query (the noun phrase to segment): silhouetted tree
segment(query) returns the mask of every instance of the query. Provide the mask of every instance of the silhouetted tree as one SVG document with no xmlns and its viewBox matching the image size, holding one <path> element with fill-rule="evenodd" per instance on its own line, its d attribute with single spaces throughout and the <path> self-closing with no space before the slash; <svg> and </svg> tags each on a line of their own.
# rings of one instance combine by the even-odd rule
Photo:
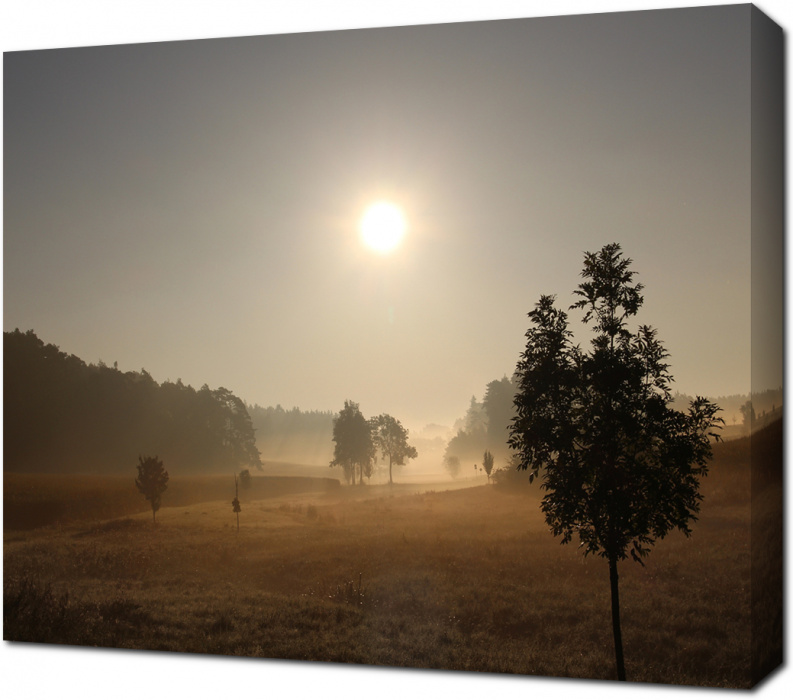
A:
<svg viewBox="0 0 793 700">
<path fill-rule="evenodd" d="M 251 465 L 261 470 L 260 454 L 255 442 L 255 435 L 250 417 L 242 400 L 224 387 L 211 391 L 205 384 L 200 391 L 205 409 L 205 419 L 215 438 L 213 442 L 216 454 L 215 461 L 221 465 L 234 468 L 245 465 Z"/>
<path fill-rule="evenodd" d="M 585 555 L 596 554 L 608 560 L 611 589 L 612 618 L 618 679 L 625 680 L 619 608 L 618 563 L 629 555 L 640 564 L 655 542 L 677 528 L 687 536 L 700 507 L 699 479 L 707 473 L 714 427 L 723 420 L 715 417 L 719 407 L 697 396 L 686 413 L 672 409 L 667 354 L 650 326 L 629 330 L 627 322 L 642 305 L 642 284 L 633 284 L 632 260 L 623 257 L 619 244 L 609 244 L 597 253 L 585 253 L 583 281 L 574 293 L 581 298 L 570 309 L 584 309 L 583 323 L 591 325 L 595 334 L 589 353 L 572 344 L 566 313 L 554 306 L 554 297 L 543 296 L 529 314 L 532 324 L 526 334 L 527 342 L 517 366 L 516 416 L 511 425 L 510 445 L 519 453 L 519 468 L 530 470 L 530 480 L 542 473 L 542 487 L 546 492 L 541 506 L 552 532 L 566 544 L 577 534 Z"/>
<path fill-rule="evenodd" d="M 506 377 L 487 383 L 483 402 L 479 402 L 472 395 L 465 417 L 455 423 L 456 434 L 448 442 L 445 455 L 456 456 L 465 461 L 475 459 L 485 448 L 494 453 L 494 457 L 500 456 L 505 459 L 509 457 L 508 452 L 509 424 L 513 414 L 514 382 Z"/>
<path fill-rule="evenodd" d="M 406 459 L 415 459 L 418 451 L 412 446 L 408 444 L 408 432 L 398 420 L 387 414 L 381 414 L 371 420 L 372 435 L 375 447 L 379 450 L 384 458 L 388 457 L 389 471 L 389 484 L 393 483 L 392 476 L 392 465 L 404 465 Z"/>
<path fill-rule="evenodd" d="M 513 413 L 513 405 L 515 390 L 514 384 L 506 376 L 501 379 L 488 383 L 482 404 L 487 418 L 487 448 L 504 457 L 507 450 L 507 444 L 509 437 L 509 426 Z"/>
<path fill-rule="evenodd" d="M 742 415 L 744 429 L 749 433 L 751 432 L 756 422 L 756 413 L 752 402 L 750 399 L 739 408 Z"/>
<path fill-rule="evenodd" d="M 139 456 L 139 463 L 137 466 L 138 476 L 135 480 L 135 484 L 139 491 L 150 503 L 153 515 L 153 521 L 156 522 L 156 513 L 159 509 L 161 504 L 161 495 L 166 490 L 169 477 L 168 473 L 164 468 L 163 462 L 156 457 L 145 457 Z"/>
<path fill-rule="evenodd" d="M 246 490 L 250 489 L 251 485 L 251 480 L 252 478 L 249 469 L 245 469 L 240 472 L 239 477 L 239 482 L 243 489 Z"/>
<path fill-rule="evenodd" d="M 483 450 L 487 445 L 487 437 L 486 428 L 481 425 L 477 425 L 471 431 L 460 429 L 447 444 L 445 452 L 445 457 L 455 457 L 467 461 L 475 459 L 477 455 L 481 455 Z"/>
<path fill-rule="evenodd" d="M 363 477 L 370 481 L 372 475 L 374 471 L 374 463 L 376 455 L 373 450 L 371 459 L 368 460 L 360 464 L 360 475 L 359 484 L 363 486 Z"/>
<path fill-rule="evenodd" d="M 461 466 L 460 464 L 460 460 L 457 456 L 446 454 L 443 460 L 444 466 L 453 478 L 456 478 L 459 474 Z"/>
<path fill-rule="evenodd" d="M 239 532 L 239 514 L 241 511 L 241 507 L 240 502 L 238 496 L 238 481 L 236 473 L 235 476 L 235 497 L 232 502 L 233 511 L 236 515 L 237 525 L 237 532 Z"/>
<path fill-rule="evenodd" d="M 360 411 L 357 403 L 350 401 L 345 401 L 344 407 L 333 423 L 334 458 L 330 466 L 339 466 L 343 468 L 346 480 L 354 485 L 356 477 L 356 468 L 360 474 L 359 484 L 363 485 L 363 475 L 370 475 L 375 452 L 370 423 L 364 417 Z"/>
<path fill-rule="evenodd" d="M 490 482 L 490 478 L 491 474 L 494 464 L 494 458 L 492 454 L 489 450 L 486 450 L 483 456 L 483 467 L 488 479 L 488 483 Z"/>
</svg>

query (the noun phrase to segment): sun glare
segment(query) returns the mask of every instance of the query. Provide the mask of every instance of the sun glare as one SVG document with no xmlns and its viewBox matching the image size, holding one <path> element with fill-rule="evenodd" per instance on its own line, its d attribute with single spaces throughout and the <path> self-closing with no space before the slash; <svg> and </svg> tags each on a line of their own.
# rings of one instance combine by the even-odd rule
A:
<svg viewBox="0 0 793 700">
<path fill-rule="evenodd" d="M 406 228 L 406 222 L 402 211 L 395 205 L 385 201 L 381 201 L 371 205 L 365 212 L 360 222 L 359 228 L 362 241 L 370 248 L 379 253 L 389 253 L 397 247 L 404 235 Z"/>
</svg>

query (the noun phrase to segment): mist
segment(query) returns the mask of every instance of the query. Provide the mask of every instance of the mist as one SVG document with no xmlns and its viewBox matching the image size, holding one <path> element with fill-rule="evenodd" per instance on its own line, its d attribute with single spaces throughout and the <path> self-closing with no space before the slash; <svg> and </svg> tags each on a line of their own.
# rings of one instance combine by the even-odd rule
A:
<svg viewBox="0 0 793 700">
<path fill-rule="evenodd" d="M 781 661 L 782 309 L 784 208 L 780 189 L 777 29 L 750 5 L 725 7 L 11 52 L 4 59 L 4 637 L 10 641 L 748 689 Z"/>
</svg>

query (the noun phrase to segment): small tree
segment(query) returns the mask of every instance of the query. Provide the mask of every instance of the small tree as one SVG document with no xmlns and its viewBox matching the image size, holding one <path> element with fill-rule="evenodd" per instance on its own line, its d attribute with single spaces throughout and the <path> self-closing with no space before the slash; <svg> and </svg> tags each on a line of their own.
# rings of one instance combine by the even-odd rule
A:
<svg viewBox="0 0 793 700">
<path fill-rule="evenodd" d="M 740 407 L 740 411 L 742 415 L 743 425 L 747 433 L 751 433 L 757 420 L 755 410 L 752 401 L 749 400 Z"/>
<path fill-rule="evenodd" d="M 489 484 L 491 473 L 493 469 L 494 463 L 494 458 L 492 454 L 489 450 L 486 450 L 483 456 L 483 467 L 488 479 Z"/>
<path fill-rule="evenodd" d="M 404 465 L 406 459 L 414 459 L 418 456 L 415 447 L 408 444 L 408 432 L 398 420 L 387 414 L 383 414 L 371 419 L 372 437 L 376 448 L 380 451 L 384 458 L 388 457 L 389 473 L 389 484 L 393 484 L 392 471 L 392 465 Z"/>
<path fill-rule="evenodd" d="M 168 473 L 164 468 L 163 462 L 156 457 L 145 457 L 139 456 L 139 464 L 137 465 L 138 475 L 135 480 L 135 484 L 139 491 L 150 503 L 153 515 L 153 522 L 156 522 L 156 513 L 159 509 L 161 504 L 161 495 L 167 488 L 167 483 L 169 479 Z"/>
<path fill-rule="evenodd" d="M 236 515 L 237 525 L 237 532 L 239 532 L 239 514 L 241 511 L 241 507 L 240 502 L 238 496 L 238 481 L 236 473 L 235 476 L 235 497 L 232 502 L 233 511 Z"/>
<path fill-rule="evenodd" d="M 446 455 L 443 460 L 444 466 L 453 478 L 456 478 L 459 474 L 461 466 L 460 461 L 458 457 L 454 455 Z"/>
<path fill-rule="evenodd" d="M 596 554 L 608 560 L 611 590 L 612 622 L 618 680 L 626 680 L 621 634 L 617 564 L 629 555 L 640 564 L 655 542 L 676 528 L 688 536 L 700 507 L 699 479 L 707 473 L 714 427 L 723 420 L 715 417 L 719 407 L 697 396 L 686 413 L 672 409 L 667 356 L 653 329 L 643 325 L 632 331 L 626 323 L 642 306 L 641 284 L 632 284 L 631 260 L 623 257 L 619 244 L 610 244 L 597 253 L 585 254 L 584 281 L 575 292 L 581 299 L 570 308 L 584 309 L 583 323 L 592 323 L 595 334 L 589 354 L 572 344 L 566 313 L 554 307 L 554 297 L 543 296 L 529 316 L 533 324 L 526 333 L 527 342 L 517 366 L 516 416 L 511 425 L 510 445 L 519 453 L 519 468 L 529 470 L 531 481 L 543 471 L 541 487 L 547 492 L 540 504 L 553 533 L 567 543 L 577 534 L 585 555 Z"/>
<path fill-rule="evenodd" d="M 250 489 L 252 484 L 252 478 L 249 469 L 245 469 L 240 472 L 239 477 L 239 485 L 245 490 Z"/>
</svg>

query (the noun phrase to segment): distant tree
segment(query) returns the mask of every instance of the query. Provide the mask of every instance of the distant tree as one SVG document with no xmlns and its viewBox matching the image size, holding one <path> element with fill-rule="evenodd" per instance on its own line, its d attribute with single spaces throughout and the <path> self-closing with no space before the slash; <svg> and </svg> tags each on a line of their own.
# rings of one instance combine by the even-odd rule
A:
<svg viewBox="0 0 793 700">
<path fill-rule="evenodd" d="M 163 462 L 156 457 L 148 457 L 144 458 L 140 455 L 138 466 L 137 464 L 138 475 L 134 482 L 140 492 L 150 503 L 153 515 L 153 521 L 156 522 L 156 513 L 159 509 L 161 504 L 161 495 L 166 490 L 169 477 L 168 473 L 164 468 Z"/>
<path fill-rule="evenodd" d="M 743 425 L 747 432 L 751 432 L 756 422 L 756 413 L 752 402 L 750 399 L 739 408 L 742 415 Z"/>
<path fill-rule="evenodd" d="M 488 448 L 494 451 L 497 455 L 505 456 L 509 437 L 509 425 L 512 418 L 515 387 L 512 381 L 505 376 L 502 379 L 488 382 L 482 404 L 487 418 L 487 438 Z"/>
<path fill-rule="evenodd" d="M 595 334 L 589 354 L 572 344 L 566 313 L 554 307 L 554 297 L 542 296 L 529 317 L 533 323 L 526 334 L 527 342 L 517 366 L 516 416 L 512 422 L 510 444 L 519 454 L 519 468 L 530 470 L 530 481 L 542 473 L 542 509 L 553 533 L 567 543 L 577 534 L 585 555 L 596 554 L 608 560 L 611 589 L 612 622 L 618 680 L 626 680 L 619 611 L 618 562 L 630 556 L 640 564 L 655 542 L 676 528 L 688 536 L 700 507 L 699 479 L 707 473 L 714 427 L 723 420 L 715 417 L 719 407 L 700 397 L 691 402 L 687 413 L 671 408 L 670 382 L 666 352 L 648 325 L 631 331 L 627 324 L 643 303 L 641 284 L 633 284 L 632 260 L 623 257 L 619 244 L 610 244 L 596 253 L 585 253 L 583 281 L 574 293 L 581 299 L 570 308 L 584 309 L 583 324 L 591 324 Z"/>
<path fill-rule="evenodd" d="M 330 462 L 333 458 L 332 435 L 334 411 L 302 411 L 298 408 L 285 409 L 279 405 L 264 408 L 258 405 L 247 406 L 255 432 L 257 445 L 261 451 L 273 460 L 310 463 L 326 461 Z"/>
<path fill-rule="evenodd" d="M 488 417 L 483 403 L 477 401 L 476 396 L 473 394 L 470 400 L 468 409 L 464 418 L 462 428 L 465 432 L 472 433 L 480 431 L 486 431 L 487 427 Z"/>
<path fill-rule="evenodd" d="M 345 401 L 344 407 L 333 423 L 334 458 L 330 466 L 339 466 L 343 468 L 346 480 L 354 485 L 356 481 L 356 469 L 360 475 L 359 484 L 363 486 L 363 477 L 371 474 L 375 451 L 370 423 L 366 420 L 360 411 L 357 403 L 350 401 Z"/>
<path fill-rule="evenodd" d="M 240 502 L 238 496 L 238 480 L 235 474 L 235 497 L 232 502 L 233 511 L 236 515 L 237 525 L 237 532 L 239 532 L 239 514 L 241 511 L 241 507 Z"/>
<path fill-rule="evenodd" d="M 526 490 L 530 488 L 537 489 L 539 483 L 532 485 L 530 479 L 531 475 L 523 470 L 519 469 L 520 459 L 516 453 L 511 453 L 504 466 L 494 470 L 491 478 L 491 482 L 494 486 L 512 490 Z"/>
<path fill-rule="evenodd" d="M 443 460 L 444 466 L 453 478 L 456 478 L 459 474 L 461 466 L 460 464 L 460 460 L 456 455 L 445 455 Z"/>
<path fill-rule="evenodd" d="M 393 483 L 392 470 L 393 465 L 404 465 L 406 459 L 415 459 L 418 451 L 412 446 L 408 444 L 408 430 L 403 427 L 400 421 L 387 414 L 381 414 L 371 420 L 372 435 L 375 447 L 379 450 L 383 457 L 388 459 L 389 475 L 389 484 Z"/>
<path fill-rule="evenodd" d="M 488 479 L 489 484 L 491 473 L 493 469 L 494 463 L 494 458 L 492 454 L 489 450 L 486 450 L 483 457 L 483 467 Z"/>
<path fill-rule="evenodd" d="M 250 489 L 252 484 L 251 480 L 252 478 L 249 469 L 245 469 L 240 472 L 239 477 L 239 482 L 243 489 L 246 490 Z"/>
<path fill-rule="evenodd" d="M 234 468 L 245 465 L 251 465 L 260 470 L 262 469 L 259 449 L 256 447 L 255 434 L 251 420 L 244 402 L 230 391 L 222 386 L 213 391 L 205 384 L 198 394 L 202 395 L 206 422 L 211 428 L 215 439 L 216 461 L 222 465 Z"/>
<path fill-rule="evenodd" d="M 513 410 L 514 385 L 511 379 L 505 377 L 487 384 L 483 402 L 478 402 L 475 396 L 471 397 L 465 417 L 457 421 L 454 426 L 456 433 L 449 441 L 446 448 L 446 454 L 456 456 L 465 461 L 477 458 L 484 449 L 489 449 L 497 456 L 508 457 L 507 443 L 509 436 L 509 426 Z"/>
<path fill-rule="evenodd" d="M 376 456 L 373 451 L 371 459 L 368 460 L 360 464 L 359 481 L 359 485 L 363 485 L 363 477 L 365 477 L 369 482 L 374 472 L 374 465 Z"/>
</svg>

